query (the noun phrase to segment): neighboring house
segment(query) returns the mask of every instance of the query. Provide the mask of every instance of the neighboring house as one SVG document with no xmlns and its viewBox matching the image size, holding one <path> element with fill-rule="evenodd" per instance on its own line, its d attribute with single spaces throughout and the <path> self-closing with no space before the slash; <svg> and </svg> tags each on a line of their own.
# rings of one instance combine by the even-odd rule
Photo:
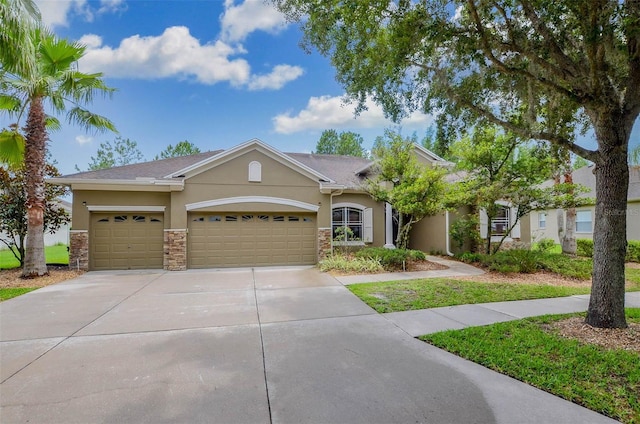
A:
<svg viewBox="0 0 640 424">
<path fill-rule="evenodd" d="M 627 220 L 627 240 L 640 240 L 640 166 L 630 166 L 629 186 L 626 212 Z M 559 244 L 558 227 L 558 214 L 559 212 L 564 226 L 565 214 L 563 210 L 551 210 L 532 212 L 530 216 L 531 237 L 533 241 L 540 240 L 545 238 L 552 239 Z M 576 238 L 593 239 L 595 212 L 595 204 L 591 204 L 576 208 L 576 225 L 575 232 Z M 573 171 L 573 180 L 575 184 L 581 184 L 590 191 L 580 196 L 595 199 L 595 177 L 592 164 Z M 550 180 L 547 185 L 554 184 Z"/>
<path fill-rule="evenodd" d="M 90 270 L 149 268 L 176 270 L 195 268 L 314 264 L 337 244 L 380 246 L 393 244 L 393 218 L 390 206 L 372 200 L 360 187 L 374 165 L 370 160 L 356 157 L 281 152 L 255 138 L 230 149 L 75 174 L 51 179 L 53 183 L 68 185 L 73 193 L 73 219 L 70 234 L 70 262 Z M 423 220 L 413 227 L 411 247 L 425 251 L 449 252 L 448 229 L 448 212 Z M 417 159 L 426 166 L 450 164 L 422 147 L 416 146 Z M 353 239 L 338 242 L 332 240 L 340 227 L 351 228 Z"/>
</svg>

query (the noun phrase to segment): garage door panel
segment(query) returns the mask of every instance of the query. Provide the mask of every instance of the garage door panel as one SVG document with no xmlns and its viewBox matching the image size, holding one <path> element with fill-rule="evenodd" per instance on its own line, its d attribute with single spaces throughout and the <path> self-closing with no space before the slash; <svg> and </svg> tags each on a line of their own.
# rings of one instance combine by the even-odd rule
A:
<svg viewBox="0 0 640 424">
<path fill-rule="evenodd" d="M 90 239 L 90 268 L 96 270 L 105 269 L 130 269 L 163 268 L 163 214 L 147 214 L 143 213 L 133 214 L 111 213 L 113 214 L 92 214 L 91 218 Z"/>
<path fill-rule="evenodd" d="M 218 220 L 212 218 L 216 214 L 195 214 L 190 216 L 189 241 L 188 251 L 189 267 L 193 268 L 274 265 L 314 264 L 316 260 L 316 230 L 315 217 L 310 214 L 292 214 L 282 215 L 271 213 L 254 212 L 256 213 L 227 213 Z"/>
</svg>

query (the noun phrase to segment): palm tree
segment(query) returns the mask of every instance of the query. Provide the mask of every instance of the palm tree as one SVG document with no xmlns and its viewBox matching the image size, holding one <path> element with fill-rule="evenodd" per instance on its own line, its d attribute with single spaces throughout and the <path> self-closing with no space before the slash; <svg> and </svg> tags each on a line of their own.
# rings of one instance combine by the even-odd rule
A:
<svg viewBox="0 0 640 424">
<path fill-rule="evenodd" d="M 0 74 L 10 70 L 26 70 L 33 69 L 35 56 L 33 52 L 34 46 L 29 40 L 29 30 L 40 22 L 40 14 L 33 0 L 0 0 L 0 22 L 2 22 L 2 31 L 0 31 Z M 15 131 L 5 129 L 0 132 L 0 162 L 13 166 L 18 166 L 22 163 L 24 148 L 23 138 L 16 135 Z"/>
<path fill-rule="evenodd" d="M 44 201 L 44 176 L 46 144 L 48 140 L 47 127 L 52 128 L 59 127 L 60 123 L 56 118 L 45 113 L 45 104 L 56 115 L 65 115 L 70 123 L 77 124 L 85 129 L 108 130 L 115 131 L 114 123 L 103 117 L 92 113 L 82 106 L 91 103 L 96 94 L 108 95 L 114 90 L 106 86 L 102 80 L 102 74 L 85 74 L 76 70 L 77 61 L 84 55 L 85 47 L 78 43 L 58 38 L 46 30 L 37 28 L 30 31 L 29 39 L 33 46 L 35 67 L 29 68 L 4 69 L 0 77 L 0 110 L 17 117 L 17 122 L 11 129 L 15 138 L 20 140 L 20 120 L 26 115 L 26 124 L 23 129 L 25 150 L 24 157 L 27 190 L 26 199 L 28 226 L 25 261 L 23 271 L 23 277 L 33 277 L 47 274 L 47 269 L 44 254 L 43 223 Z"/>
</svg>

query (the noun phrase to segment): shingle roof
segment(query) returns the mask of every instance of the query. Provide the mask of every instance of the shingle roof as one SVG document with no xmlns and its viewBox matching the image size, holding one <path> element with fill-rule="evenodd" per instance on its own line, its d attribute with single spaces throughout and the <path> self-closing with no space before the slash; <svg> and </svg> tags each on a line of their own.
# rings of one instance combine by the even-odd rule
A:
<svg viewBox="0 0 640 424">
<path fill-rule="evenodd" d="M 112 180 L 133 180 L 137 178 L 154 178 L 161 179 L 168 175 L 221 153 L 224 150 L 218 150 L 198 154 L 121 166 L 93 171 L 89 171 L 66 175 L 61 178 Z M 367 159 L 356 157 L 333 155 L 327 155 L 296 153 L 284 153 L 284 154 L 318 172 L 334 180 L 337 184 L 344 185 L 349 188 L 359 188 L 362 178 L 354 174 L 356 170 L 372 162 Z"/>
<path fill-rule="evenodd" d="M 573 172 L 573 182 L 585 186 L 589 191 L 582 196 L 595 198 L 595 176 L 593 173 L 593 165 L 585 166 L 574 171 Z M 640 200 L 640 166 L 630 166 L 629 171 L 630 172 L 629 179 L 628 200 Z"/>
</svg>

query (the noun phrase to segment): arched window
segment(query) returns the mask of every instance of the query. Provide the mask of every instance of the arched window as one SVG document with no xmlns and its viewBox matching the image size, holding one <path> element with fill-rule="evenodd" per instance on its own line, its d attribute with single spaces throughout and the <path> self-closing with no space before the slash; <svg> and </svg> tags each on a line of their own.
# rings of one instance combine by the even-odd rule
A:
<svg viewBox="0 0 640 424">
<path fill-rule="evenodd" d="M 251 182 L 261 182 L 261 163 L 257 161 L 253 161 L 249 163 L 248 168 L 248 181 Z"/>
<path fill-rule="evenodd" d="M 337 207 L 333 209 L 332 216 L 332 222 L 333 236 L 334 240 L 345 242 L 352 241 L 363 241 L 363 210 L 351 207 Z"/>
</svg>

